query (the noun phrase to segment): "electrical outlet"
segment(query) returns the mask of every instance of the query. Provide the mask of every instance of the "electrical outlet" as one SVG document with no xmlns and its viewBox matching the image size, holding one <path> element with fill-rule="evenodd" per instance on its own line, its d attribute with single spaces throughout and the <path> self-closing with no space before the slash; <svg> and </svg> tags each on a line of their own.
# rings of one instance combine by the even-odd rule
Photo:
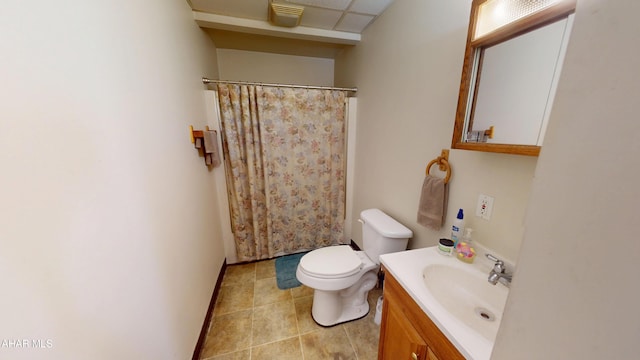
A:
<svg viewBox="0 0 640 360">
<path fill-rule="evenodd" d="M 484 219 L 485 220 L 490 220 L 491 217 L 494 198 L 484 194 L 480 194 L 478 200 L 476 211 L 476 216 Z"/>
</svg>

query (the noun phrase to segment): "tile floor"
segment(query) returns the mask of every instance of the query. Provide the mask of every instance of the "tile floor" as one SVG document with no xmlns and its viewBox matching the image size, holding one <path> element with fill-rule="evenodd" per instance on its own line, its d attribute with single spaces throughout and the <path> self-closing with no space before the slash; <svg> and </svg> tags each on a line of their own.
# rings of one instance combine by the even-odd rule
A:
<svg viewBox="0 0 640 360">
<path fill-rule="evenodd" d="M 232 265 L 227 267 L 218 296 L 208 334 L 201 355 L 200 360 L 262 359 L 299 360 L 341 359 L 370 360 L 377 359 L 379 328 L 374 322 L 376 301 L 383 291 L 376 288 L 369 292 L 370 313 L 365 318 L 328 328 L 323 328 L 315 323 L 310 314 L 313 295 L 312 289 L 302 286 L 287 290 L 278 290 L 275 275 L 275 259 L 246 264 Z"/>
</svg>

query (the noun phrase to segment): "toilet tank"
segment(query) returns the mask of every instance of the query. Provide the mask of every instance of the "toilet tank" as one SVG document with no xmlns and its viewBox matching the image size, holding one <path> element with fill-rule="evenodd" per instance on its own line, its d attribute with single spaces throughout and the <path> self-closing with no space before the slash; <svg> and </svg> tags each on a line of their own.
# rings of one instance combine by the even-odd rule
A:
<svg viewBox="0 0 640 360">
<path fill-rule="evenodd" d="M 408 239 L 412 237 L 412 231 L 394 219 L 378 209 L 368 209 L 361 212 L 360 217 L 360 221 L 363 225 L 363 249 L 369 258 L 377 264 L 380 264 L 379 256 L 383 254 L 396 252 L 406 250 Z"/>
</svg>

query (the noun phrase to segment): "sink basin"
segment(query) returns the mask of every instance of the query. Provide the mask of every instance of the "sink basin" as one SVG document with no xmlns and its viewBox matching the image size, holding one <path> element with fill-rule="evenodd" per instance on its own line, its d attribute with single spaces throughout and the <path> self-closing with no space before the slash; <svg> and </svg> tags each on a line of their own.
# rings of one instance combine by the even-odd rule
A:
<svg viewBox="0 0 640 360">
<path fill-rule="evenodd" d="M 509 290 L 504 284 L 490 285 L 487 280 L 494 263 L 483 256 L 478 258 L 471 264 L 464 263 L 452 256 L 443 256 L 438 250 L 437 246 L 381 255 L 380 260 L 385 269 L 403 288 L 407 293 L 465 358 L 477 360 L 490 360 L 496 336 L 502 316 Z M 496 253 L 477 242 L 475 247 L 478 254 Z M 510 268 L 515 268 L 514 264 L 509 263 Z"/>
<path fill-rule="evenodd" d="M 424 268 L 422 275 L 424 284 L 435 299 L 446 311 L 488 340 L 494 343 L 509 290 L 501 284 L 495 285 L 490 284 L 487 280 L 488 275 L 478 270 L 474 267 L 461 267 L 448 264 L 430 264 Z"/>
</svg>

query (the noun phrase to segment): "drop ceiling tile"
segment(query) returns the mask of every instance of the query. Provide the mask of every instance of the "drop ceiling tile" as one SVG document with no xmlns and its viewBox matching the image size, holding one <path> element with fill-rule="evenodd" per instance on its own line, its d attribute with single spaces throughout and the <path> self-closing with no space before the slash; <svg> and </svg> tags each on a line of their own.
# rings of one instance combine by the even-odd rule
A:
<svg viewBox="0 0 640 360">
<path fill-rule="evenodd" d="M 332 9 L 343 10 L 347 9 L 352 0 L 285 0 L 285 2 L 295 4 L 312 6 L 317 7 Z"/>
<path fill-rule="evenodd" d="M 234 0 L 191 0 L 192 6 L 194 10 L 229 16 L 260 20 L 266 20 L 268 17 L 268 0 L 244 0 L 240 1 Z"/>
<path fill-rule="evenodd" d="M 300 26 L 313 27 L 330 30 L 334 28 L 340 19 L 343 13 L 342 11 L 333 10 L 316 8 L 310 7 L 306 7 L 304 11 L 302 16 Z"/>
<path fill-rule="evenodd" d="M 348 11 L 367 14 L 378 15 L 382 13 L 394 0 L 354 0 L 354 2 Z"/>
<path fill-rule="evenodd" d="M 335 30 L 342 31 L 350 32 L 359 33 L 375 18 L 374 16 L 357 14 L 347 13 L 336 27 Z"/>
</svg>

